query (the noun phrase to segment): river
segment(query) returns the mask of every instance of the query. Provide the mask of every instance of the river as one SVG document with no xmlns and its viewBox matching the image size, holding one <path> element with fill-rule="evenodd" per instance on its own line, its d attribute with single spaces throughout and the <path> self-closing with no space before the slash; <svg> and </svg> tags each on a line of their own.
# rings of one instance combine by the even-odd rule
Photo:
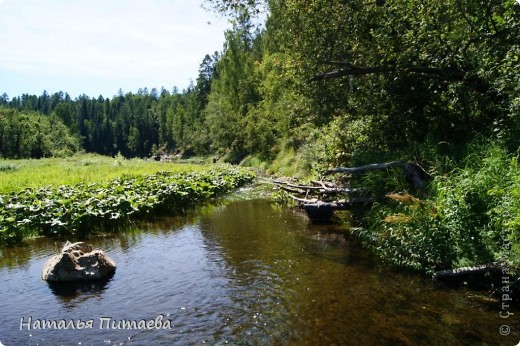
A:
<svg viewBox="0 0 520 346">
<path fill-rule="evenodd" d="M 42 266 L 48 258 L 59 251 L 65 241 L 42 238 L 26 241 L 24 246 L 0 250 L 0 342 L 6 345 L 149 345 L 233 344 L 248 345 L 517 345 L 520 335 L 512 320 L 499 318 L 500 304 L 483 299 L 481 293 L 463 289 L 454 290 L 432 284 L 429 278 L 388 268 L 367 252 L 343 225 L 311 225 L 305 215 L 257 196 L 246 188 L 231 196 L 207 205 L 183 216 L 157 218 L 152 221 L 139 223 L 120 233 L 92 237 L 88 242 L 104 250 L 117 264 L 116 274 L 106 283 L 56 289 L 41 280 Z M 502 336 L 499 331 L 503 324 L 511 324 L 510 336 Z M 144 328 L 144 322 L 157 319 L 159 328 Z"/>
</svg>

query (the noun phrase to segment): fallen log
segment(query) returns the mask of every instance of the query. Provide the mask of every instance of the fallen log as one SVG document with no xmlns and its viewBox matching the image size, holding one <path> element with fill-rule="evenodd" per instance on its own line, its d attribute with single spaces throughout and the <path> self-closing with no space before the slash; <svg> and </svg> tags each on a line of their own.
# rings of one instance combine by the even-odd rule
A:
<svg viewBox="0 0 520 346">
<path fill-rule="evenodd" d="M 483 289 L 488 291 L 489 295 L 502 298 L 505 291 L 512 300 L 512 304 L 519 306 L 520 277 L 510 274 L 510 269 L 501 262 L 494 262 L 486 264 L 468 267 L 463 267 L 438 271 L 433 274 L 432 278 L 434 282 L 439 282 L 446 285 L 457 287 L 461 285 L 468 286 L 477 289 Z M 507 281 L 503 280 L 507 277 Z"/>
<path fill-rule="evenodd" d="M 310 183 L 315 185 L 322 186 L 324 188 L 332 188 L 336 186 L 335 184 L 328 182 L 313 180 L 311 180 Z"/>
<path fill-rule="evenodd" d="M 464 267 L 444 270 L 438 271 L 434 273 L 432 277 L 434 281 L 450 281 L 454 279 L 464 279 L 470 276 L 482 276 L 490 272 L 497 273 L 502 273 L 502 267 L 497 263 L 492 262 L 487 264 L 468 267 Z"/>
<path fill-rule="evenodd" d="M 297 189 L 282 185 L 278 185 L 278 188 L 291 193 L 299 194 L 303 194 L 306 192 Z"/>
<path fill-rule="evenodd" d="M 360 197 L 352 198 L 348 200 L 341 200 L 329 202 L 325 202 L 320 200 L 316 198 L 310 199 L 304 198 L 300 198 L 293 195 L 288 194 L 289 197 L 296 201 L 301 203 L 302 206 L 309 205 L 326 205 L 330 206 L 334 209 L 341 210 L 345 210 L 350 208 L 356 205 L 363 204 L 372 203 L 378 200 L 377 198 L 369 197 Z"/>
<path fill-rule="evenodd" d="M 352 208 L 357 205 L 372 203 L 378 200 L 382 200 L 391 196 L 367 197 L 353 197 L 350 195 L 362 192 L 367 192 L 366 188 L 354 188 L 338 186 L 332 183 L 319 180 L 314 180 L 310 182 L 313 185 L 305 185 L 279 180 L 274 181 L 278 188 L 287 192 L 289 197 L 300 203 L 300 207 L 306 210 L 310 218 L 316 220 L 331 219 L 334 210 L 347 210 Z M 350 168 L 340 167 L 329 169 L 325 174 L 339 173 L 356 174 L 368 171 L 387 169 L 393 167 L 403 167 L 407 178 L 415 187 L 422 187 L 423 183 L 423 176 L 428 174 L 417 165 L 401 161 L 393 161 L 393 162 L 373 164 Z M 334 200 L 339 195 L 347 195 L 350 197 L 346 200 Z M 305 196 L 302 198 L 294 195 Z M 309 199 L 311 196 L 316 198 Z"/>
<path fill-rule="evenodd" d="M 361 188 L 341 188 L 337 187 L 335 188 L 328 188 L 325 190 L 320 190 L 321 193 L 328 194 L 349 194 L 353 193 L 364 192 L 368 190 Z"/>
<path fill-rule="evenodd" d="M 275 183 L 273 184 L 287 186 L 289 187 L 301 189 L 306 190 L 320 190 L 323 188 L 316 186 L 310 186 L 304 185 L 294 184 L 287 182 L 277 180 L 273 182 Z"/>
<path fill-rule="evenodd" d="M 294 184 L 288 182 L 278 181 L 273 181 L 277 186 L 282 189 L 289 192 L 303 194 L 313 193 L 328 194 L 345 194 L 356 193 L 366 191 L 366 189 L 360 188 L 348 188 L 338 187 L 330 183 L 326 185 L 322 181 L 320 186 L 313 186 Z"/>
<path fill-rule="evenodd" d="M 325 174 L 340 173 L 355 174 L 364 172 L 369 171 L 384 169 L 406 165 L 407 163 L 400 161 L 395 161 L 387 163 L 370 164 L 362 166 L 349 168 L 345 167 L 340 167 L 332 168 L 326 171 Z"/>
<path fill-rule="evenodd" d="M 297 197 L 288 193 L 289 197 L 300 203 L 299 207 L 305 210 L 310 220 L 320 222 L 331 219 L 335 210 L 349 210 L 357 205 L 371 203 L 377 200 L 375 198 L 363 197 L 352 198 L 348 200 L 342 200 L 329 202 L 325 202 L 316 198 L 310 199 Z"/>
<path fill-rule="evenodd" d="M 424 184 L 424 181 L 430 177 L 428 173 L 418 165 L 414 163 L 409 163 L 401 161 L 391 161 L 393 162 L 372 164 L 356 167 L 340 167 L 332 168 L 326 171 L 325 174 L 341 173 L 350 174 L 357 174 L 370 171 L 386 169 L 394 167 L 400 167 L 404 169 L 407 180 L 414 186 L 417 188 L 421 188 Z"/>
</svg>

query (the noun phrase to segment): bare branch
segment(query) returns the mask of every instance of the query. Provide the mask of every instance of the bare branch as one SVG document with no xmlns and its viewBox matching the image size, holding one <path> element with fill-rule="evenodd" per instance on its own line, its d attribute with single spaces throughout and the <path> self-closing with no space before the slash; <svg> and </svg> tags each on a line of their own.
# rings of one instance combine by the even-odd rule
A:
<svg viewBox="0 0 520 346">
<path fill-rule="evenodd" d="M 466 84 L 475 91 L 489 96 L 494 99 L 504 98 L 504 95 L 500 96 L 498 92 L 487 82 L 483 79 L 458 68 L 446 67 L 433 67 L 418 65 L 379 66 L 365 67 L 361 67 L 353 65 L 347 62 L 331 61 L 330 64 L 344 66 L 344 68 L 317 74 L 309 80 L 315 81 L 340 78 L 347 76 L 358 76 L 374 74 L 396 73 L 398 72 L 406 74 L 420 74 L 427 78 L 431 78 L 449 82 L 460 82 Z"/>
<path fill-rule="evenodd" d="M 363 173 L 361 172 L 376 170 L 389 168 L 399 166 L 403 166 L 407 163 L 400 161 L 394 161 L 387 163 L 372 164 L 356 167 L 351 168 L 339 167 L 330 169 L 325 172 L 325 174 L 338 173 L 345 173 L 350 174 Z"/>
</svg>

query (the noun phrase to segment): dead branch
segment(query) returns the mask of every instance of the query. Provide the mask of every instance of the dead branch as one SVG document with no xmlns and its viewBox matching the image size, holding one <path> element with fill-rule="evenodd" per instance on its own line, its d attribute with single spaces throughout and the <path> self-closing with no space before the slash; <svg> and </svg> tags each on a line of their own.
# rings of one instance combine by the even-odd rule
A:
<svg viewBox="0 0 520 346">
<path fill-rule="evenodd" d="M 281 181 L 273 181 L 279 188 L 289 192 L 300 194 L 306 193 L 335 194 L 347 194 L 360 192 L 366 190 L 359 188 L 346 188 L 338 187 L 330 183 L 325 184 L 324 182 L 319 181 L 313 181 L 310 183 L 320 184 L 320 186 L 299 185 Z"/>
<path fill-rule="evenodd" d="M 443 281 L 475 274 L 481 275 L 486 273 L 495 271 L 496 272 L 501 272 L 501 266 L 497 263 L 487 263 L 489 264 L 480 265 L 469 267 L 464 267 L 452 269 L 438 271 L 433 274 L 433 281 Z"/>
<path fill-rule="evenodd" d="M 297 194 L 302 194 L 306 192 L 304 191 L 303 191 L 291 188 L 287 186 L 281 185 L 277 185 L 279 189 L 292 193 Z"/>
<path fill-rule="evenodd" d="M 386 169 L 394 167 L 399 167 L 403 168 L 407 179 L 411 184 L 417 188 L 421 188 L 424 184 L 425 179 L 430 177 L 428 173 L 418 165 L 413 163 L 409 163 L 401 161 L 391 161 L 393 162 L 384 163 L 372 164 L 356 167 L 349 168 L 343 167 L 339 167 L 330 169 L 325 172 L 325 174 L 339 173 L 354 174 L 377 170 Z"/>
<path fill-rule="evenodd" d="M 321 188 L 319 187 L 303 185 L 293 184 L 288 182 L 280 181 L 275 181 L 273 182 L 277 185 L 284 185 L 289 187 L 296 188 L 304 190 L 320 190 Z"/>
<path fill-rule="evenodd" d="M 362 173 L 368 171 L 391 168 L 392 167 L 397 167 L 407 165 L 407 163 L 400 161 L 395 161 L 387 163 L 372 164 L 356 167 L 349 168 L 343 167 L 338 167 L 327 170 L 324 174 L 341 173 L 353 174 Z"/>
<path fill-rule="evenodd" d="M 328 206 L 338 210 L 345 210 L 350 208 L 356 205 L 371 203 L 375 202 L 378 198 L 368 197 L 358 197 L 347 200 L 341 200 L 329 202 L 325 202 L 320 200 L 316 198 L 310 199 L 297 197 L 288 193 L 289 197 L 298 202 L 300 202 L 303 207 L 308 206 L 316 206 L 314 207 L 323 206 Z"/>
<path fill-rule="evenodd" d="M 348 62 L 338 61 L 328 61 L 323 63 L 331 65 L 341 66 L 341 68 L 317 74 L 310 79 L 311 82 L 323 80 L 341 78 L 347 76 L 360 76 L 374 74 L 400 73 L 421 75 L 427 78 L 436 79 L 451 82 L 460 82 L 464 83 L 470 87 L 475 91 L 482 94 L 488 94 L 491 98 L 496 98 L 500 95 L 495 88 L 483 79 L 467 71 L 453 67 L 434 67 L 410 64 L 381 66 L 357 66 Z"/>
</svg>

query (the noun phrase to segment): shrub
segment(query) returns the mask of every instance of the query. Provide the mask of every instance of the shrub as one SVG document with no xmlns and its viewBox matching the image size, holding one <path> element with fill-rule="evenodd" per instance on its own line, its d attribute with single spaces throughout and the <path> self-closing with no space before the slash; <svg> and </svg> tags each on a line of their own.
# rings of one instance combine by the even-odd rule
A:
<svg viewBox="0 0 520 346">
<path fill-rule="evenodd" d="M 518 164 L 518 154 L 507 153 L 500 145 L 494 143 L 486 144 L 479 143 L 472 146 L 471 152 L 460 166 L 447 175 L 437 176 L 431 184 L 431 199 L 410 204 L 399 201 L 374 206 L 367 217 L 369 228 L 358 232 L 360 237 L 385 260 L 393 264 L 428 271 L 470 265 L 482 264 L 505 259 L 514 267 L 520 267 L 520 174 Z M 503 246 L 511 243 L 511 250 Z"/>
</svg>

